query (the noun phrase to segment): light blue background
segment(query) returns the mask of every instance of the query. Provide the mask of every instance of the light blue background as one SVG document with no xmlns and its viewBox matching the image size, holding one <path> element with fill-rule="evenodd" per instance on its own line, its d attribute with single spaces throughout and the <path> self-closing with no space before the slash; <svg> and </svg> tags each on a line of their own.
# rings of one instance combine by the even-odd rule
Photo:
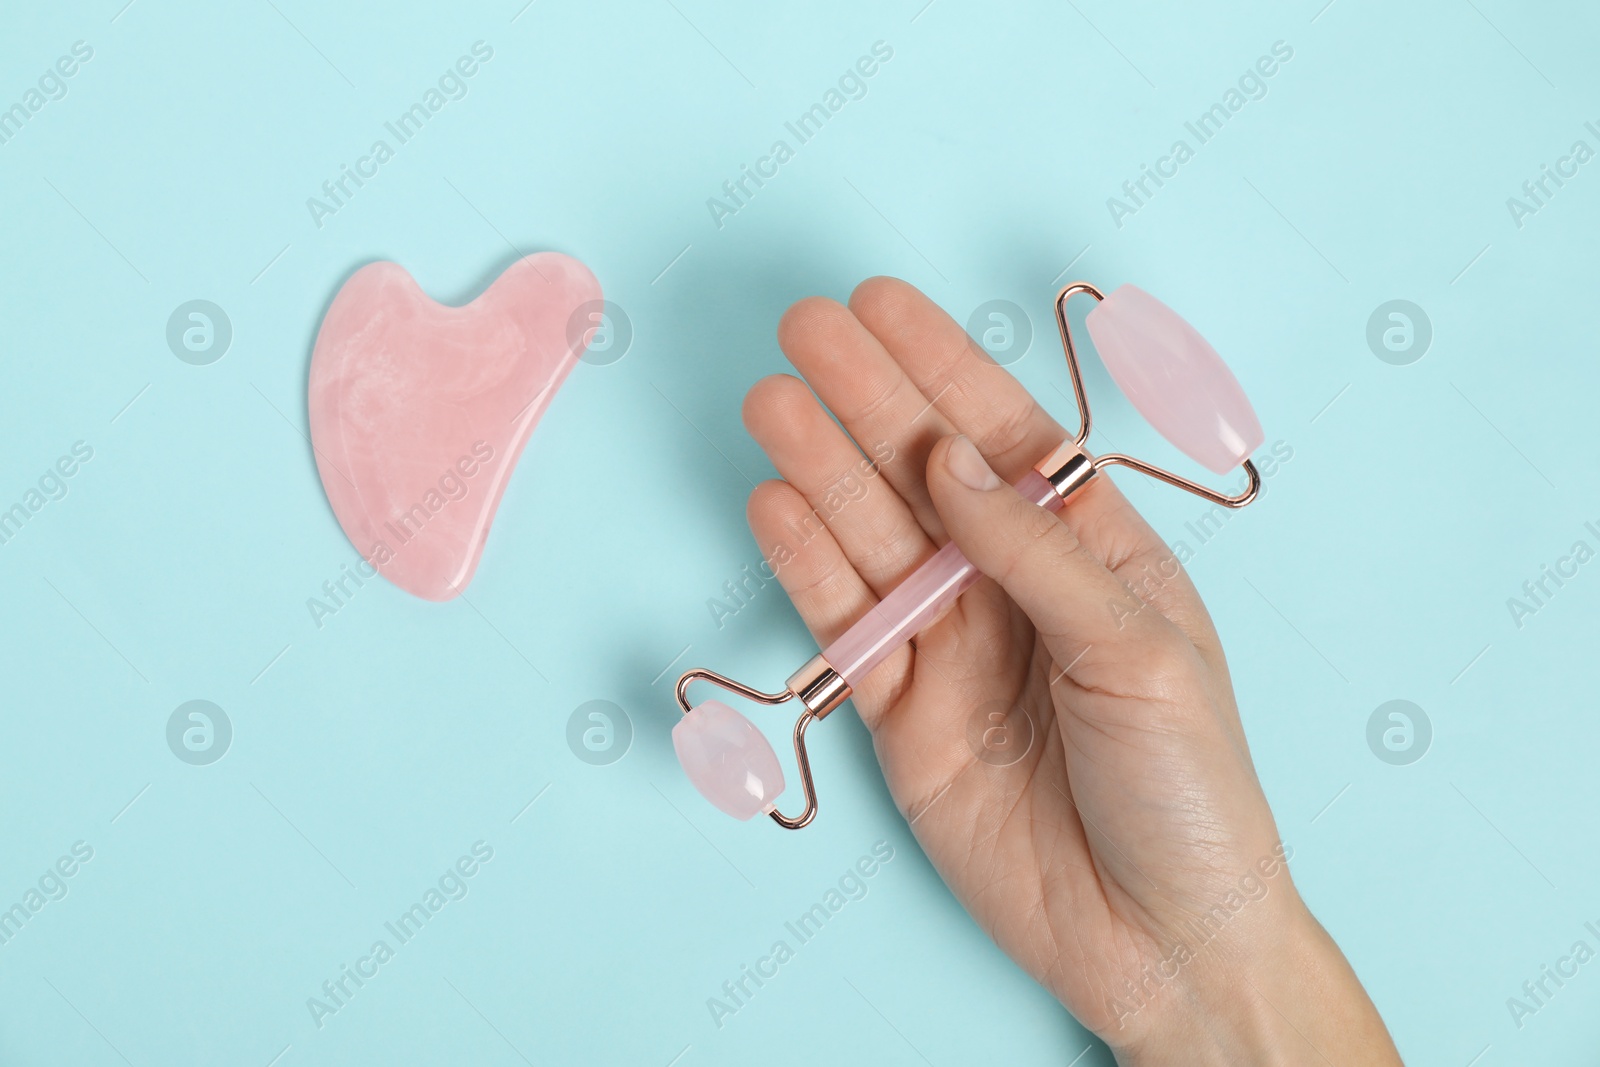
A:
<svg viewBox="0 0 1600 1067">
<path fill-rule="evenodd" d="M 757 553 L 742 519 L 750 482 L 771 473 L 737 417 L 743 390 L 784 363 L 772 331 L 789 302 L 887 272 L 910 278 L 961 319 L 985 299 L 1012 299 L 1033 316 L 1035 344 L 1014 370 L 1068 418 L 1049 302 L 1062 280 L 1137 281 L 1186 313 L 1228 356 L 1290 460 L 1190 565 L 1226 640 L 1250 739 L 1304 893 L 1366 982 L 1412 1064 L 1577 1063 L 1600 1044 L 1600 961 L 1517 1029 L 1505 1002 L 1599 920 L 1594 703 L 1600 563 L 1591 563 L 1519 630 L 1505 603 L 1597 521 L 1594 306 L 1600 163 L 1590 164 L 1519 230 L 1504 202 L 1600 119 L 1591 6 L 1482 0 L 997 5 L 955 0 L 765 6 L 704 0 L 439 4 L 110 1 L 7 6 L 0 38 L 0 107 L 81 39 L 95 56 L 0 152 L 5 376 L 0 399 L 0 504 L 8 506 L 79 439 L 95 456 L 0 552 L 4 750 L 0 787 L 0 907 L 81 839 L 95 856 L 0 954 L 0 1062 L 11 1064 L 679 1063 L 1107 1063 L 1110 1058 L 967 920 L 915 846 L 879 779 L 865 730 L 847 713 L 813 733 L 823 816 L 800 835 L 724 819 L 691 792 L 670 752 L 671 678 L 698 663 L 774 685 L 812 649 L 775 587 L 718 630 L 705 603 Z M 442 301 L 466 301 L 518 253 L 555 248 L 586 260 L 636 329 L 620 363 L 579 367 L 540 426 L 511 483 L 467 603 L 427 604 L 373 582 L 318 630 L 305 601 L 356 557 L 328 510 L 303 433 L 309 348 L 325 304 L 355 266 L 390 257 Z M 454 902 L 319 1031 L 304 1004 L 478 839 L 496 851 Z M 315 227 L 304 202 L 480 39 L 495 57 L 338 215 Z M 1280 39 L 1295 57 L 1139 214 L 1116 227 L 1104 203 Z M 705 204 L 880 39 L 895 57 L 747 206 L 718 229 Z M 896 857 L 724 1027 L 705 1002 L 881 839 Z M 610 767 L 580 763 L 564 740 L 570 712 L 591 698 L 617 701 L 633 718 L 633 749 Z M 189 767 L 166 748 L 167 716 L 195 697 L 224 706 L 236 733 L 220 763 Z M 211 367 L 180 363 L 163 340 L 168 314 L 195 297 L 227 309 L 233 348 Z M 1421 362 L 1391 367 L 1366 346 L 1367 316 L 1392 297 L 1421 304 L 1436 334 Z M 1420 763 L 1390 767 L 1366 747 L 1368 715 L 1394 697 L 1423 706 L 1435 737 Z M 1107 439 L 1166 458 L 1095 367 L 1090 377 Z M 1195 500 L 1117 476 L 1169 540 L 1203 510 Z"/>
</svg>

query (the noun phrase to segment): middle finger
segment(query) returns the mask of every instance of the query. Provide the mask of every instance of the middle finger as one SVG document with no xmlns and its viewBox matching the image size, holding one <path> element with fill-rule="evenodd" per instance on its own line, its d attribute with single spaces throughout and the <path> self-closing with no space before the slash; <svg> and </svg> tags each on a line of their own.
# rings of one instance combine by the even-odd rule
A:
<svg viewBox="0 0 1600 1067">
<path fill-rule="evenodd" d="M 886 442 L 894 448 L 896 461 L 885 468 L 886 477 L 930 536 L 942 543 L 943 527 L 924 483 L 926 464 L 934 444 L 955 430 L 878 341 L 847 308 L 827 298 L 813 297 L 796 302 L 785 314 L 778 328 L 779 343 L 788 358 L 857 442 Z"/>
</svg>

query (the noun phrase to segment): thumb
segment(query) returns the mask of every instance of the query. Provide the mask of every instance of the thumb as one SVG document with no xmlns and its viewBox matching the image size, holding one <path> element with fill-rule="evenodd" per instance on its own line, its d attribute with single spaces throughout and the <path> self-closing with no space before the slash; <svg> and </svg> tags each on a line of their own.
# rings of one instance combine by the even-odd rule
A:
<svg viewBox="0 0 1600 1067">
<path fill-rule="evenodd" d="M 998 582 L 1034 623 L 1052 656 L 1079 684 L 1098 685 L 1090 677 L 1113 664 L 1126 672 L 1132 651 L 1152 652 L 1151 642 L 1171 639 L 1173 626 L 1156 610 L 1145 610 L 1146 604 L 1082 545 L 1070 528 L 1053 513 L 1025 498 L 996 475 L 969 439 L 958 434 L 942 440 L 931 453 L 926 478 L 933 502 L 952 540 L 981 572 Z"/>
</svg>

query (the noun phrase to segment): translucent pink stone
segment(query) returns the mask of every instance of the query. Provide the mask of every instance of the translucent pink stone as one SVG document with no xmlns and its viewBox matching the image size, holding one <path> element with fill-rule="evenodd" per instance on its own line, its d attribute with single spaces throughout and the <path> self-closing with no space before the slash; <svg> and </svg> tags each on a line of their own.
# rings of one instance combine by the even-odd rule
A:
<svg viewBox="0 0 1600 1067">
<path fill-rule="evenodd" d="M 562 254 L 542 253 L 515 262 L 476 299 L 458 308 L 435 303 L 395 262 L 376 262 L 357 271 L 337 293 L 323 321 L 312 356 L 308 392 L 311 439 L 321 480 L 335 516 L 357 551 L 398 587 L 428 600 L 448 600 L 465 588 L 475 571 L 501 496 L 529 435 L 582 351 L 588 335 L 569 326 L 581 306 L 601 299 L 599 283 L 583 264 Z"/>
<path fill-rule="evenodd" d="M 672 731 L 673 744 L 682 767 L 699 792 L 718 809 L 742 821 L 772 810 L 785 785 L 781 768 L 769 742 L 749 720 L 727 705 L 711 699 L 698 705 L 676 723 Z"/>
<path fill-rule="evenodd" d="M 852 687 L 858 687 L 877 665 L 931 622 L 982 575 L 952 541 L 937 552 L 829 646 L 822 655 Z M 1032 470 L 1015 484 L 1018 491 L 1032 501 L 1051 510 L 1060 510 L 1064 502 L 1046 479 Z"/>
<path fill-rule="evenodd" d="M 1122 285 L 1093 308 L 1087 316 L 1087 326 L 1098 353 L 1114 381 L 1142 416 L 1173 445 L 1206 468 L 1220 474 L 1234 470 L 1262 444 L 1264 432 L 1241 386 L 1212 346 L 1187 322 L 1153 296 L 1132 285 Z"/>
</svg>

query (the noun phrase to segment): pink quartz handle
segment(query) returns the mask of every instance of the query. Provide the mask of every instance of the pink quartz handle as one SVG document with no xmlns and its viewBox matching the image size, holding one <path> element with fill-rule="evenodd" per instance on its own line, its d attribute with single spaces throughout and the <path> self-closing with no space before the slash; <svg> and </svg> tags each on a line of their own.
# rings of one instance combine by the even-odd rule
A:
<svg viewBox="0 0 1600 1067">
<path fill-rule="evenodd" d="M 824 650 L 823 657 L 853 689 L 860 686 L 868 674 L 895 650 L 903 645 L 931 622 L 982 575 L 952 541 L 947 544 Z M 1065 502 L 1050 483 L 1035 471 L 1030 471 L 1014 485 L 1020 494 L 1048 510 L 1058 510 Z"/>
</svg>

